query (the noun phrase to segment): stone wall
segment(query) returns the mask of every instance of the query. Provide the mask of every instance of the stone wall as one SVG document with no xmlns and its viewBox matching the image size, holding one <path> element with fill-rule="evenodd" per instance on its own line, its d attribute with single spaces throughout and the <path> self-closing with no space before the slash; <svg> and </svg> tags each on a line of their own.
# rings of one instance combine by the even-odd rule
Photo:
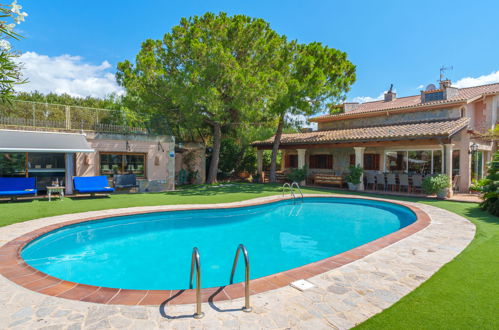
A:
<svg viewBox="0 0 499 330">
<path fill-rule="evenodd" d="M 459 108 L 452 108 L 448 109 L 440 109 L 399 114 L 394 114 L 372 117 L 348 119 L 330 122 L 318 123 L 318 130 L 329 129 L 341 129 L 365 127 L 374 126 L 395 124 L 411 122 L 452 119 L 458 118 L 461 116 L 461 112 Z"/>
</svg>

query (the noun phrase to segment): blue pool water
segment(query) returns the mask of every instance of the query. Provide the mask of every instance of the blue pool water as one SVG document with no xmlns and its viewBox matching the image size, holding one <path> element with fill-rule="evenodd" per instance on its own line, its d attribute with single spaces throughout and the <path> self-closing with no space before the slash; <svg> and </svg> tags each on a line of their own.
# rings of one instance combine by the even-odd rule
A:
<svg viewBox="0 0 499 330">
<path fill-rule="evenodd" d="M 192 247 L 198 247 L 201 255 L 202 277 L 202 287 L 210 287 L 228 284 L 235 251 L 240 242 L 247 247 L 251 264 L 251 278 L 256 278 L 291 269 L 338 254 L 398 230 L 414 222 L 416 217 L 414 213 L 403 206 L 377 201 L 341 198 L 305 198 L 303 202 L 282 201 L 269 204 L 242 208 L 164 212 L 110 218 L 67 226 L 44 235 L 32 242 L 23 249 L 22 256 L 27 263 L 43 272 L 61 279 L 91 285 L 118 288 L 151 290 L 188 288 Z M 243 259 L 236 274 L 236 281 L 243 281 Z"/>
</svg>

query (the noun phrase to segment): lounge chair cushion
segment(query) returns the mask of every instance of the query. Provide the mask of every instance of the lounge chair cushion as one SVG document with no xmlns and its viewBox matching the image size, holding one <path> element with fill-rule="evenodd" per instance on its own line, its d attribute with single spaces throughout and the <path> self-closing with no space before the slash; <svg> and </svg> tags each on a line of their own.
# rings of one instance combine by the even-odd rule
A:
<svg viewBox="0 0 499 330">
<path fill-rule="evenodd" d="M 74 189 L 79 192 L 83 193 L 114 192 L 114 189 L 110 187 L 106 176 L 93 176 L 91 177 L 74 177 L 73 179 L 74 185 Z"/>
<path fill-rule="evenodd" d="M 0 177 L 0 195 L 3 196 L 31 195 L 35 195 L 37 192 L 36 186 L 36 182 L 35 178 L 15 177 Z"/>
</svg>

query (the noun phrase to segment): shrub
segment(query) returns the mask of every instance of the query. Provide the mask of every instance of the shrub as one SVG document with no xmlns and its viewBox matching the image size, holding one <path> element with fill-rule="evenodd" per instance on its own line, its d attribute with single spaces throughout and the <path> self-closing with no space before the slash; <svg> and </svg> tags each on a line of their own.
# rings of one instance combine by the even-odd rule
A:
<svg viewBox="0 0 499 330">
<path fill-rule="evenodd" d="M 306 179 L 308 170 L 307 169 L 305 165 L 302 169 L 292 169 L 290 173 L 287 174 L 287 179 L 292 182 L 298 182 L 298 183 Z"/>
<path fill-rule="evenodd" d="M 346 181 L 353 184 L 359 184 L 361 183 L 361 179 L 363 172 L 363 168 L 360 166 L 350 166 L 349 171 L 349 175 L 346 176 Z"/>
<path fill-rule="evenodd" d="M 424 178 L 422 188 L 425 193 L 430 195 L 439 193 L 440 192 L 450 187 L 450 182 L 449 177 L 445 174 L 439 174 Z"/>
<path fill-rule="evenodd" d="M 483 179 L 479 181 L 479 184 L 475 185 L 476 189 L 483 193 L 482 197 L 484 200 L 480 205 L 481 208 L 485 210 L 494 215 L 499 216 L 499 154 L 497 151 L 493 157 L 492 161 L 488 165 L 487 176 Z"/>
</svg>

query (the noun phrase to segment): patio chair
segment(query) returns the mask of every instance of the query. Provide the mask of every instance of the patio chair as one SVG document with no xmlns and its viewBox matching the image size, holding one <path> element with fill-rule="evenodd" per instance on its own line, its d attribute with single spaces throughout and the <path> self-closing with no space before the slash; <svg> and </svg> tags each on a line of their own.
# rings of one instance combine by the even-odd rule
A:
<svg viewBox="0 0 499 330">
<path fill-rule="evenodd" d="M 374 191 L 375 188 L 375 183 L 376 185 L 375 177 L 374 173 L 370 172 L 365 172 L 366 182 L 366 187 L 368 190 L 370 185 Z"/>
<path fill-rule="evenodd" d="M 392 191 L 396 190 L 397 186 L 396 179 L 396 175 L 393 173 L 389 173 L 386 175 L 387 181 L 387 188 L 391 189 L 391 191 Z"/>
<path fill-rule="evenodd" d="M 10 197 L 12 201 L 16 200 L 18 196 L 28 196 L 37 194 L 36 183 L 36 179 L 33 177 L 28 178 L 24 177 L 0 177 L 0 196 L 5 197 Z"/>
<path fill-rule="evenodd" d="M 409 185 L 408 174 L 399 174 L 399 191 L 402 191 L 402 188 L 404 188 L 406 192 L 409 192 Z"/>
<path fill-rule="evenodd" d="M 412 181 L 411 192 L 418 191 L 421 193 L 422 193 L 422 185 L 423 179 L 422 175 L 417 174 L 412 176 Z"/>
<path fill-rule="evenodd" d="M 114 192 L 114 188 L 110 187 L 106 176 L 91 176 L 89 177 L 74 177 L 73 180 L 74 186 L 74 190 L 79 193 L 88 193 L 92 196 L 95 196 L 96 193 L 110 193 Z"/>
<path fill-rule="evenodd" d="M 383 190 L 386 190 L 385 175 L 384 173 L 379 173 L 375 175 L 376 181 L 376 189 L 378 189 L 381 185 Z"/>
</svg>

